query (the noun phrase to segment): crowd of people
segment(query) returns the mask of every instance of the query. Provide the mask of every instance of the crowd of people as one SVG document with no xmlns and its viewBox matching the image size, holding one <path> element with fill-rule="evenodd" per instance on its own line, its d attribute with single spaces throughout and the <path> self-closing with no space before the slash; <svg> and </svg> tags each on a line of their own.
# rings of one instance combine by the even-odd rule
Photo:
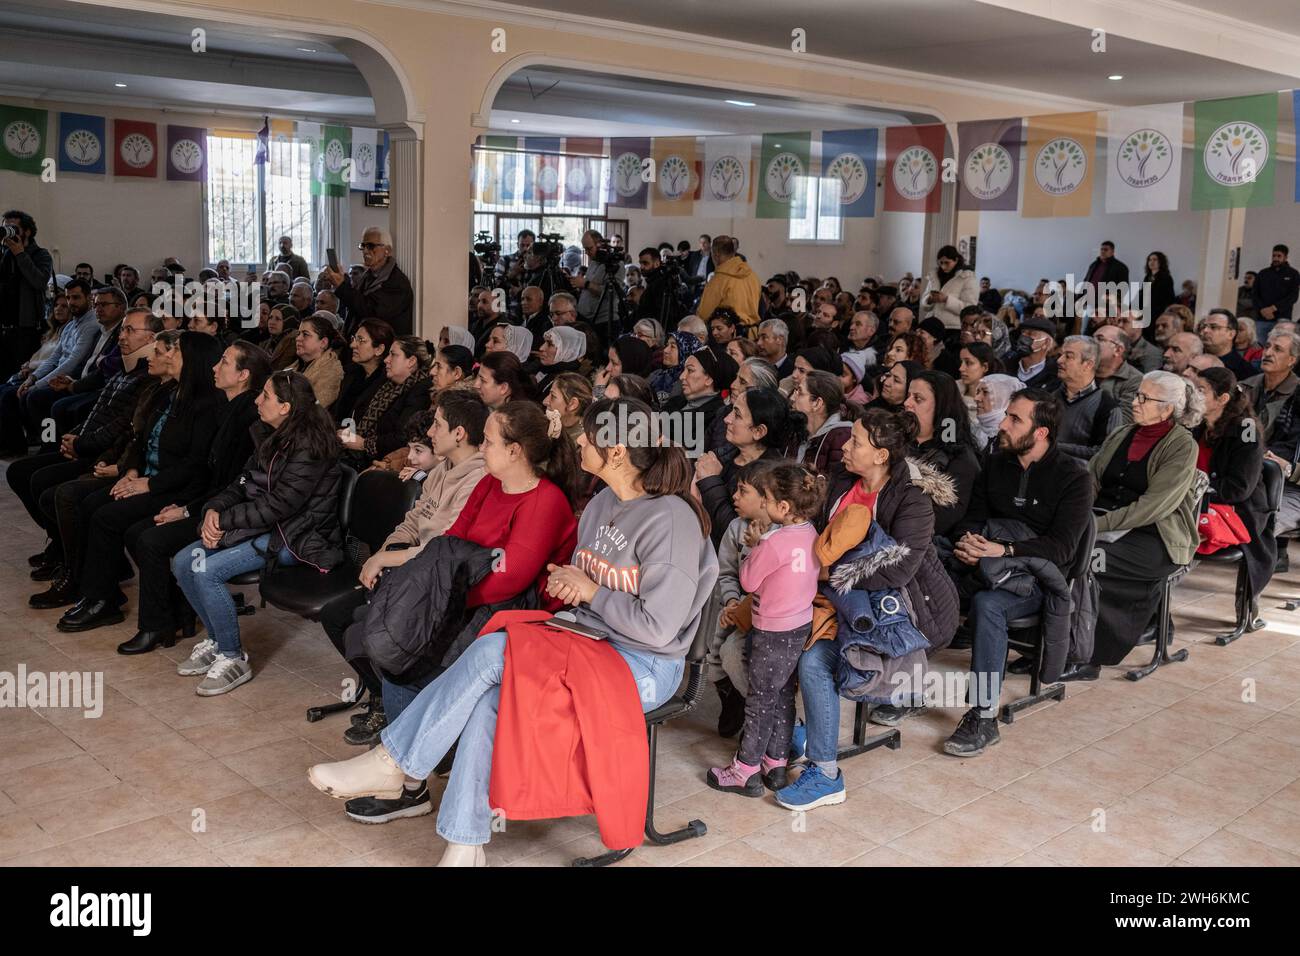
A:
<svg viewBox="0 0 1300 956">
<path fill-rule="evenodd" d="M 558 269 L 521 233 L 518 256 L 472 267 L 468 322 L 443 325 L 435 342 L 413 334 L 411 293 L 384 233 L 367 231 L 357 276 L 324 269 L 314 285 L 286 240 L 268 273 L 260 317 L 235 330 L 203 313 L 174 322 L 119 282 L 72 276 L 46 301 L 23 284 L 50 271 L 29 216 L 13 211 L 23 245 L 0 260 L 0 297 L 32 347 L 0 392 L 7 481 L 49 541 L 31 560 L 35 609 L 64 609 L 55 627 L 77 633 L 125 621 L 129 599 L 120 582 L 138 573 L 137 632 L 118 652 L 141 654 L 203 630 L 177 674 L 197 678 L 198 696 L 229 694 L 255 676 L 226 581 L 254 569 L 305 566 L 325 573 L 348 562 L 338 509 L 349 471 L 385 470 L 420 487 L 408 514 L 356 570 L 356 586 L 321 611 L 321 626 L 368 693 L 343 736 L 366 750 L 359 758 L 311 767 L 310 780 L 367 824 L 433 812 L 427 778 L 450 773 L 437 815 L 448 865 L 482 865 L 493 822 L 487 792 L 505 715 L 519 689 L 502 690 L 507 671 L 536 666 L 496 615 L 525 613 L 604 640 L 626 666 L 618 684 L 586 690 L 648 713 L 676 693 L 692 644 L 707 645 L 706 671 L 720 699 L 719 735 L 739 738 L 733 760 L 701 771 L 710 787 L 804 811 L 847 799 L 836 757 L 841 697 L 869 704 L 871 721 L 893 727 L 936 703 L 922 692 L 929 659 L 942 649 L 970 650 L 969 706 L 942 749 L 969 758 L 995 744 L 1012 621 L 1042 612 L 1042 649 L 1009 665 L 1047 680 L 1092 680 L 1127 656 L 1156 621 L 1161 583 L 1203 549 L 1198 517 L 1209 507 L 1236 510 L 1254 595 L 1286 560 L 1274 536 L 1300 527 L 1297 276 L 1280 244 L 1239 308 L 1196 312 L 1174 298 L 1163 253 L 1146 258 L 1151 302 L 1112 303 L 1071 319 L 1052 313 L 1050 281 L 1029 293 L 996 289 L 945 245 L 925 281 L 868 279 L 853 291 L 830 279 L 780 273 L 761 284 L 731 236 L 701 237 L 698 248 L 645 247 L 633 275 L 598 232 L 583 236 L 586 268 Z M 1106 242 L 1084 281 L 1108 284 L 1128 275 Z M 1288 479 L 1280 513 L 1269 513 L 1261 475 L 1267 459 Z M 672 422 L 672 440 L 636 424 Z"/>
</svg>

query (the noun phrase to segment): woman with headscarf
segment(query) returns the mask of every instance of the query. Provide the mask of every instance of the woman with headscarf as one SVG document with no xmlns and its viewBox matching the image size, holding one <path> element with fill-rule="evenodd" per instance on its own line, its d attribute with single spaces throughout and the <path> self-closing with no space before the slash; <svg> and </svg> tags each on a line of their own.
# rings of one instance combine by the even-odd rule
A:
<svg viewBox="0 0 1300 956">
<path fill-rule="evenodd" d="M 662 367 L 650 376 L 649 382 L 661 405 L 677 392 L 679 380 L 687 358 L 701 347 L 700 339 L 689 333 L 674 331 L 669 336 L 664 347 Z"/>
<path fill-rule="evenodd" d="M 449 345 L 457 345 L 467 348 L 472 354 L 476 349 L 476 342 L 473 335 L 466 327 L 456 326 L 444 326 L 440 333 L 439 348 L 445 348 Z"/>
<path fill-rule="evenodd" d="M 492 328 L 485 348 L 485 352 L 502 351 L 508 351 L 516 355 L 522 364 L 528 362 L 531 356 L 532 348 L 532 334 L 525 327 L 513 325 L 507 322 L 499 322 Z"/>
<path fill-rule="evenodd" d="M 577 372 L 587 349 L 587 338 L 580 330 L 567 326 L 557 326 L 545 332 L 540 350 L 541 366 L 535 377 L 538 384 L 538 393 L 543 396 L 547 394 L 555 377 L 566 372 Z"/>
<path fill-rule="evenodd" d="M 665 346 L 666 333 L 660 323 L 652 319 L 641 319 L 635 323 L 632 329 L 632 335 L 644 342 L 651 350 L 651 370 L 658 370 L 662 363 L 662 351 Z"/>
<path fill-rule="evenodd" d="M 996 441 L 998 428 L 1005 415 L 1007 407 L 1013 395 L 1025 386 L 1017 377 L 998 373 L 984 375 L 976 384 L 974 393 L 975 409 L 971 422 L 977 445 L 983 453 L 992 450 L 992 443 Z"/>
</svg>

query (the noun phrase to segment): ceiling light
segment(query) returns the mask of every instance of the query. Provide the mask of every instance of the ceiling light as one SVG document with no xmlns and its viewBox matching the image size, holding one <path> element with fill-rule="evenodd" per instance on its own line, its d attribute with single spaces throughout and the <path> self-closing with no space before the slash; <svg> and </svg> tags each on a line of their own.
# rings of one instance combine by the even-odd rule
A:
<svg viewBox="0 0 1300 956">
<path fill-rule="evenodd" d="M 520 120 L 516 118 L 510 120 L 511 124 L 516 124 L 520 123 Z"/>
<path fill-rule="evenodd" d="M 754 107 L 757 103 L 733 99 L 728 99 L 724 101 L 729 104 L 744 107 Z"/>
<path fill-rule="evenodd" d="M 1108 76 L 1108 80 L 1114 81 L 1118 81 L 1123 79 L 1125 77 L 1121 74 L 1112 74 Z"/>
<path fill-rule="evenodd" d="M 300 47 L 296 48 L 298 52 L 311 53 L 316 53 L 317 50 L 309 48 L 304 48 Z"/>
<path fill-rule="evenodd" d="M 113 85 L 118 88 L 126 88 L 127 84 L 119 82 L 117 82 Z"/>
</svg>

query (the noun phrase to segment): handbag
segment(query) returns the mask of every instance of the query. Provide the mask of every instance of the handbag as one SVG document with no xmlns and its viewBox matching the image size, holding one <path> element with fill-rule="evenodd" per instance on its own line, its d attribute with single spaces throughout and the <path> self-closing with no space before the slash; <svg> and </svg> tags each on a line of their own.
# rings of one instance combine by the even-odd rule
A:
<svg viewBox="0 0 1300 956">
<path fill-rule="evenodd" d="M 1200 543 L 1197 548 L 1197 554 L 1211 554 L 1227 547 L 1249 544 L 1251 537 L 1232 505 L 1211 502 L 1198 519 L 1198 531 L 1200 538 Z"/>
</svg>

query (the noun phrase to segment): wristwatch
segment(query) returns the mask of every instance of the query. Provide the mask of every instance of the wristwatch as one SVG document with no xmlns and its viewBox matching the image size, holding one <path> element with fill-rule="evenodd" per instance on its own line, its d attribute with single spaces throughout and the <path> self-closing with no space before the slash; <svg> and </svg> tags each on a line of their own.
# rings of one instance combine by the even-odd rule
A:
<svg viewBox="0 0 1300 956">
<path fill-rule="evenodd" d="M 190 519 L 190 513 L 188 507 L 184 507 L 183 510 L 183 518 Z"/>
<path fill-rule="evenodd" d="M 1004 557 L 1015 557 L 1014 546 L 1010 543 L 1003 543 L 1004 551 Z"/>
</svg>

